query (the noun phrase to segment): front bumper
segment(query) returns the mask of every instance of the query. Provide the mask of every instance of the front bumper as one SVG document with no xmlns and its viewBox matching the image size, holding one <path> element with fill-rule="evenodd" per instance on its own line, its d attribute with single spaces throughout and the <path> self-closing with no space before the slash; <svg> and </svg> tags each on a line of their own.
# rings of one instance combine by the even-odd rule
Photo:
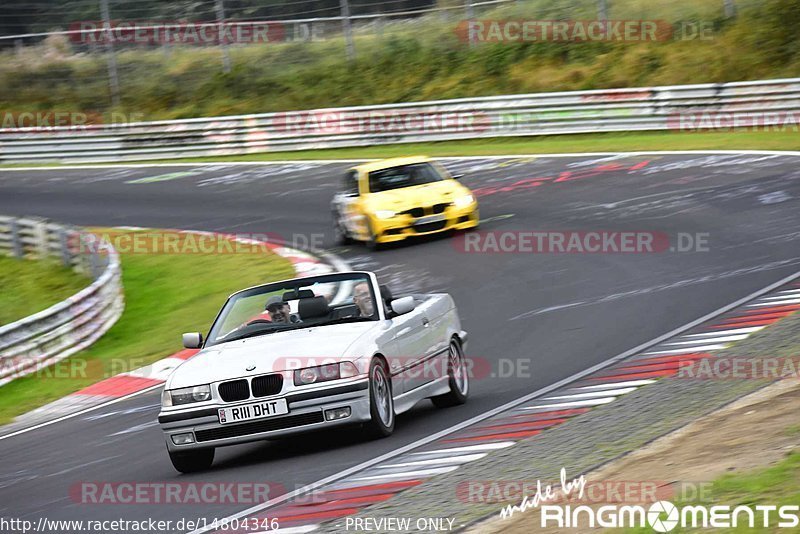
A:
<svg viewBox="0 0 800 534">
<path fill-rule="evenodd" d="M 377 243 L 386 243 L 404 240 L 409 237 L 427 235 L 454 230 L 463 230 L 477 227 L 479 222 L 479 212 L 477 202 L 462 208 L 449 207 L 444 214 L 444 219 L 441 223 L 427 224 L 418 224 L 417 220 L 409 215 L 400 215 L 390 219 L 372 219 L 372 227 L 375 234 Z"/>
<path fill-rule="evenodd" d="M 260 398 L 231 403 L 222 403 L 189 408 L 162 410 L 157 418 L 165 435 L 167 447 L 170 451 L 175 451 L 224 446 L 292 435 L 319 429 L 325 429 L 350 424 L 364 422 L 370 419 L 368 378 L 341 383 L 306 391 L 294 391 L 286 395 Z M 261 401 L 267 401 L 285 397 L 290 411 L 286 415 L 220 425 L 217 408 L 236 406 Z M 352 410 L 349 417 L 328 421 L 323 413 L 327 410 L 348 407 Z M 174 445 L 172 435 L 193 433 L 194 443 Z"/>
</svg>

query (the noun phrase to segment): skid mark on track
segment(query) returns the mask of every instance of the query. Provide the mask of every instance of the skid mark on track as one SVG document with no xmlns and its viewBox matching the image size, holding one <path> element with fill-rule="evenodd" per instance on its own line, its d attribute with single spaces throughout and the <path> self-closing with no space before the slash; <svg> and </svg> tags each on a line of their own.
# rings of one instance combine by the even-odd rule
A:
<svg viewBox="0 0 800 534">
<path fill-rule="evenodd" d="M 571 308 L 605 303 L 627 298 L 640 296 L 668 290 L 745 275 L 793 266 L 800 265 L 800 256 L 786 260 L 778 261 L 756 266 L 728 271 L 695 278 L 690 278 L 664 284 L 596 297 L 564 304 L 531 310 L 511 317 L 508 321 L 513 321 Z"/>
<path fill-rule="evenodd" d="M 359 255 L 346 258 L 348 262 L 355 270 L 365 270 L 374 272 L 378 277 L 380 283 L 385 284 L 395 293 L 399 295 L 404 294 L 445 291 L 450 284 L 450 279 L 434 275 L 428 271 L 402 263 L 386 264 L 379 263 L 376 259 L 368 255 Z"/>
<path fill-rule="evenodd" d="M 705 169 L 720 169 L 715 172 L 723 172 L 727 174 L 749 174 L 753 168 L 769 168 L 785 164 L 785 156 L 775 155 L 757 156 L 711 155 L 693 158 L 666 161 L 649 166 L 643 173 L 644 175 L 696 168 Z"/>
<path fill-rule="evenodd" d="M 490 185 L 472 189 L 474 193 L 478 198 L 505 193 L 517 193 L 521 191 L 528 190 L 546 185 L 567 182 L 580 181 L 601 176 L 606 176 L 624 173 L 630 173 L 638 171 L 647 167 L 649 160 L 645 159 L 630 164 L 608 163 L 598 165 L 582 170 L 564 170 L 558 171 L 554 170 L 550 172 L 526 177 L 512 182 L 508 180 L 502 185 Z M 513 177 L 506 176 L 507 179 Z"/>
<path fill-rule="evenodd" d="M 694 210 L 703 210 L 713 207 L 733 213 L 746 209 L 754 209 L 766 204 L 775 204 L 795 200 L 799 198 L 790 190 L 795 188 L 800 190 L 800 180 L 788 184 L 785 176 L 777 176 L 757 179 L 751 182 L 732 184 L 711 185 L 687 189 L 679 192 L 669 191 L 611 202 L 587 204 L 573 204 L 572 209 L 575 213 L 573 220 L 606 218 L 613 216 L 619 219 L 632 218 L 667 218 Z"/>
</svg>

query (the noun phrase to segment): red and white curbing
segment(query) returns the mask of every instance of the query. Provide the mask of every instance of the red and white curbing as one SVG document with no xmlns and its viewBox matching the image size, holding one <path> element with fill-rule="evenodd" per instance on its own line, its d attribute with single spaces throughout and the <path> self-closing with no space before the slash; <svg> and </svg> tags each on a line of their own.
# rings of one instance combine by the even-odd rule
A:
<svg viewBox="0 0 800 534">
<path fill-rule="evenodd" d="M 161 385 L 176 367 L 199 351 L 191 349 L 184 349 L 146 366 L 105 379 L 58 400 L 41 407 L 19 417 L 12 425 L 8 425 L 7 430 L 15 430 L 10 427 L 25 426 L 64 416 L 116 399 L 137 393 Z M 348 269 L 347 265 L 340 259 L 327 253 L 313 253 L 275 243 L 239 237 L 235 235 L 211 232 L 186 230 L 164 230 L 199 235 L 211 235 L 250 244 L 257 244 L 286 259 L 291 263 L 297 276 L 301 277 L 325 274 Z M 115 228 L 121 230 L 147 230 L 146 228 L 125 226 Z"/>
</svg>

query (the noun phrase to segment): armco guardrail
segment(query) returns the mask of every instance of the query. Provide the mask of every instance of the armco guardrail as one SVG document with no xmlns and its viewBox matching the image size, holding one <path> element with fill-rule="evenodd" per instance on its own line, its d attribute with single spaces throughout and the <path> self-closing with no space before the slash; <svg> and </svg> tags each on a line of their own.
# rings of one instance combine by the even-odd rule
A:
<svg viewBox="0 0 800 534">
<path fill-rule="evenodd" d="M 53 364 L 89 346 L 112 326 L 120 316 L 124 307 L 119 256 L 110 244 L 98 241 L 95 237 L 72 227 L 54 223 L 43 219 L 0 217 L 0 252 L 20 258 L 57 256 L 66 265 L 91 275 L 95 279 L 89 286 L 71 297 L 45 310 L 12 323 L 0 327 L 0 385 Z"/>
<path fill-rule="evenodd" d="M 257 152 L 362 146 L 379 144 L 515 136 L 678 129 L 695 124 L 704 129 L 731 127 L 734 123 L 722 119 L 735 112 L 738 121 L 751 119 L 761 125 L 783 124 L 787 113 L 800 112 L 800 78 L 744 82 L 516 95 L 275 113 L 110 125 L 53 128 L 46 131 L 33 129 L 0 130 L 0 164 L 36 161 L 79 162 L 182 158 L 196 156 L 238 155 Z M 703 120 L 705 113 L 711 120 Z"/>
</svg>

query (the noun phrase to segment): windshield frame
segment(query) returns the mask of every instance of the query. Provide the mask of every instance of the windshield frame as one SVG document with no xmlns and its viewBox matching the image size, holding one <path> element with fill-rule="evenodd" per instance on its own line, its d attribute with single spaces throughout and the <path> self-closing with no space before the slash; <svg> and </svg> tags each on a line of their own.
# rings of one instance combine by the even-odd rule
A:
<svg viewBox="0 0 800 534">
<path fill-rule="evenodd" d="M 209 347 L 236 340 L 236 338 L 228 340 L 221 338 L 217 340 L 212 340 L 212 335 L 219 324 L 230 304 L 235 300 L 272 292 L 279 289 L 285 290 L 294 285 L 298 288 L 320 283 L 342 282 L 356 278 L 367 278 L 371 295 L 376 311 L 375 318 L 365 320 L 372 321 L 381 321 L 386 319 L 384 306 L 379 294 L 377 279 L 374 273 L 366 271 L 349 271 L 330 274 L 288 279 L 250 287 L 236 292 L 229 296 L 217 314 L 208 331 L 208 335 L 204 339 L 203 348 Z M 315 327 L 315 324 L 309 324 L 304 327 L 299 325 L 295 328 L 275 329 L 276 332 Z M 324 326 L 332 326 L 331 323 Z"/>
</svg>

